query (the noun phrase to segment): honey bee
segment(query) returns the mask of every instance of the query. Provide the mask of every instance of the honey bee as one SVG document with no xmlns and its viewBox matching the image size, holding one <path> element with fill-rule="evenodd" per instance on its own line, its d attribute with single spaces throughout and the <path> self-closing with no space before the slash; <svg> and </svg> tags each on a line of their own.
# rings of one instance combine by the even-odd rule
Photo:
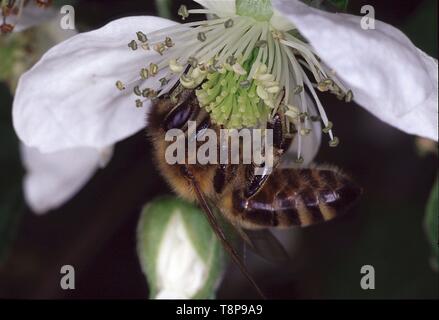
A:
<svg viewBox="0 0 439 320">
<path fill-rule="evenodd" d="M 155 100 L 148 116 L 148 134 L 153 144 L 155 161 L 161 173 L 177 194 L 189 201 L 198 203 L 206 214 L 214 230 L 231 256 L 262 296 L 262 293 L 249 275 L 235 250 L 230 244 L 215 217 L 211 204 L 218 209 L 222 216 L 233 225 L 248 244 L 263 256 L 286 255 L 282 247 L 274 241 L 275 237 L 266 232 L 270 227 L 285 228 L 296 226 L 305 227 L 333 219 L 348 209 L 360 197 L 361 189 L 352 179 L 338 169 L 327 167 L 321 167 L 297 169 L 283 169 L 276 166 L 270 173 L 259 175 L 254 174 L 255 165 L 230 164 L 170 164 L 165 159 L 166 149 L 171 142 L 164 141 L 167 130 L 180 128 L 187 138 L 188 121 L 193 121 L 197 124 L 195 135 L 201 135 L 207 127 L 218 133 L 221 127 L 212 121 L 207 111 L 200 107 L 194 90 L 180 88 L 177 95 L 163 97 Z M 282 156 L 288 149 L 293 139 L 285 133 L 280 115 L 276 114 L 266 127 L 273 129 L 273 145 L 276 158 L 275 163 L 279 163 Z M 258 235 L 262 234 L 273 243 L 261 253 L 258 247 L 260 242 L 253 240 L 254 230 Z"/>
</svg>

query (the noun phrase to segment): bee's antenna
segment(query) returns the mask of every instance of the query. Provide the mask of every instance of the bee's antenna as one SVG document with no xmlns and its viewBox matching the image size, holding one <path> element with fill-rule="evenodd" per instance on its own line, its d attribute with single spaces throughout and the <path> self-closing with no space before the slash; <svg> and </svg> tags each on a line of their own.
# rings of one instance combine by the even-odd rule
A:
<svg viewBox="0 0 439 320">
<path fill-rule="evenodd" d="M 198 184 L 194 177 L 190 171 L 186 166 L 185 169 L 185 175 L 191 182 L 193 186 L 198 200 L 203 210 L 204 211 L 213 230 L 221 242 L 223 246 L 232 258 L 234 262 L 239 268 L 243 275 L 245 276 L 255 289 L 262 299 L 266 299 L 264 294 L 248 271 L 246 267 L 233 246 L 228 241 L 224 232 L 217 221 L 214 214 L 206 201 L 204 196 L 200 189 Z"/>
</svg>

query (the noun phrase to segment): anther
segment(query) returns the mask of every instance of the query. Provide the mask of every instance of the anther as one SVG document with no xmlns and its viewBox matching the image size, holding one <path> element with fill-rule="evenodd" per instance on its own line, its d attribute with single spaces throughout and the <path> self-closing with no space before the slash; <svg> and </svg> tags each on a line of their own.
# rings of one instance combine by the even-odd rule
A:
<svg viewBox="0 0 439 320">
<path fill-rule="evenodd" d="M 194 57 L 189 57 L 187 61 L 187 63 L 193 67 L 196 67 L 198 64 L 198 60 Z"/>
<path fill-rule="evenodd" d="M 158 72 L 158 65 L 153 63 L 151 63 L 149 67 L 150 74 L 153 76 L 155 76 Z"/>
<path fill-rule="evenodd" d="M 128 47 L 132 49 L 133 50 L 137 50 L 138 48 L 137 42 L 134 40 L 132 40 L 128 45 Z"/>
<path fill-rule="evenodd" d="M 143 32 L 139 31 L 136 34 L 139 41 L 143 43 L 146 43 L 148 41 L 147 37 Z"/>
<path fill-rule="evenodd" d="M 309 134 L 311 131 L 311 129 L 309 128 L 302 128 L 300 131 L 300 133 L 302 136 L 309 135 Z"/>
<path fill-rule="evenodd" d="M 140 99 L 136 99 L 135 104 L 136 102 L 136 107 L 139 108 L 143 107 L 143 103 Z"/>
<path fill-rule="evenodd" d="M 302 164 L 304 161 L 303 157 L 301 156 L 297 158 L 293 161 L 298 164 Z"/>
<path fill-rule="evenodd" d="M 226 62 L 227 64 L 232 65 L 236 63 L 237 59 L 233 56 L 229 56 L 228 58 L 227 56 Z"/>
<path fill-rule="evenodd" d="M 233 19 L 228 19 L 224 24 L 225 28 L 230 28 L 232 27 L 234 23 Z"/>
<path fill-rule="evenodd" d="M 116 83 L 117 90 L 118 89 L 121 91 L 126 89 L 126 88 L 122 81 L 118 80 Z"/>
<path fill-rule="evenodd" d="M 306 118 L 307 120 L 309 116 L 307 112 L 302 112 L 299 114 L 299 118 L 302 123 L 305 122 Z"/>
<path fill-rule="evenodd" d="M 135 86 L 133 92 L 134 90 L 134 92 L 137 96 L 141 96 L 142 94 L 141 90 L 140 90 L 139 86 Z"/>
<path fill-rule="evenodd" d="M 189 15 L 189 13 L 187 7 L 185 5 L 181 5 L 178 10 L 177 14 L 182 17 L 182 20 L 185 20 Z"/>
<path fill-rule="evenodd" d="M 339 144 L 339 138 L 335 136 L 334 136 L 332 140 L 329 141 L 329 146 L 332 147 L 337 147 Z"/>
<path fill-rule="evenodd" d="M 326 127 L 321 130 L 325 133 L 329 133 L 329 132 L 333 127 L 333 123 L 330 121 L 328 121 L 328 123 Z"/>
<path fill-rule="evenodd" d="M 251 84 L 252 83 L 248 80 L 243 80 L 245 81 L 241 81 L 239 84 L 241 88 L 246 89 L 250 88 Z"/>
<path fill-rule="evenodd" d="M 282 32 L 277 30 L 272 30 L 271 32 L 274 39 L 275 40 L 284 40 L 284 36 Z"/>
<path fill-rule="evenodd" d="M 202 42 L 204 42 L 207 38 L 205 33 L 203 32 L 199 32 L 197 36 L 197 39 Z"/>
<path fill-rule="evenodd" d="M 179 72 L 183 71 L 183 66 L 179 64 L 178 63 L 175 59 L 171 59 L 173 60 L 170 60 L 169 65 L 170 70 L 175 73 L 179 73 Z"/>
<path fill-rule="evenodd" d="M 352 101 L 353 97 L 353 93 L 350 89 L 346 94 L 345 98 L 345 102 L 349 103 L 350 102 Z"/>
<path fill-rule="evenodd" d="M 267 43 L 267 41 L 265 40 L 259 40 L 255 43 L 255 47 L 260 48 L 266 47 Z"/>
<path fill-rule="evenodd" d="M 303 90 L 303 86 L 297 85 L 299 86 L 296 86 L 293 90 L 293 94 L 295 95 L 300 94 Z"/>
<path fill-rule="evenodd" d="M 142 91 L 142 96 L 146 98 L 149 97 L 151 89 L 147 88 Z"/>
<path fill-rule="evenodd" d="M 322 92 L 326 92 L 327 91 L 332 87 L 333 83 L 334 82 L 330 79 L 326 79 L 321 81 L 320 81 L 317 86 L 317 89 Z"/>
<path fill-rule="evenodd" d="M 8 24 L 4 23 L 0 25 L 0 31 L 2 34 L 11 33 L 13 30 L 15 26 L 11 24 Z"/>
<path fill-rule="evenodd" d="M 164 86 L 169 83 L 170 80 L 164 77 L 160 79 L 159 80 L 160 84 L 161 82 L 161 86 Z"/>
<path fill-rule="evenodd" d="M 161 55 L 163 55 L 163 53 L 165 50 L 165 44 L 161 43 L 158 43 L 154 45 L 153 49 L 158 53 Z"/>
<path fill-rule="evenodd" d="M 310 118 L 310 120 L 314 122 L 321 121 L 321 117 L 318 115 L 311 115 Z"/>
<path fill-rule="evenodd" d="M 170 37 L 166 37 L 165 40 L 164 44 L 165 44 L 166 47 L 170 48 L 174 46 L 174 44 L 171 38 Z"/>
<path fill-rule="evenodd" d="M 140 77 L 144 80 L 145 80 L 149 77 L 149 73 L 148 69 L 144 68 L 142 68 L 140 72 Z"/>
<path fill-rule="evenodd" d="M 190 77 L 184 74 L 180 77 L 180 82 L 184 88 L 190 88 L 194 87 L 195 83 L 195 81 Z"/>
</svg>

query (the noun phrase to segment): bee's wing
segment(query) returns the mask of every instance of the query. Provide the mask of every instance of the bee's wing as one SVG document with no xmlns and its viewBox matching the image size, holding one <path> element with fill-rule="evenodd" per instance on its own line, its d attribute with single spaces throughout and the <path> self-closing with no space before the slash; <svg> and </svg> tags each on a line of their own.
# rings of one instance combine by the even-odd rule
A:
<svg viewBox="0 0 439 320">
<path fill-rule="evenodd" d="M 254 252 L 265 259 L 272 262 L 278 263 L 282 263 L 288 261 L 289 257 L 287 252 L 285 248 L 269 229 L 265 229 L 257 230 L 246 229 L 235 226 L 235 228 L 240 236 L 251 249 Z"/>
<path fill-rule="evenodd" d="M 222 228 L 210 206 L 205 196 L 201 190 L 196 180 L 190 172 L 191 171 L 187 171 L 186 176 L 190 179 L 199 203 L 209 222 L 214 232 L 222 244 L 224 248 L 238 267 L 242 273 L 249 281 L 255 289 L 260 296 L 265 300 L 265 296 L 253 278 L 248 271 L 244 263 L 233 246 L 232 246 Z"/>
</svg>

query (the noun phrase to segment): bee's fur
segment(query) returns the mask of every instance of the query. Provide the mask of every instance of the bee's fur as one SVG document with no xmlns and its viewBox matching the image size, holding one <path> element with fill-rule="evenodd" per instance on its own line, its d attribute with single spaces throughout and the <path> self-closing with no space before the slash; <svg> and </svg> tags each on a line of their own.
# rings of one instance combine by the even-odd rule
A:
<svg viewBox="0 0 439 320">
<path fill-rule="evenodd" d="M 190 120 L 210 120 L 208 113 L 200 108 L 193 90 L 184 90 L 175 101 L 169 97 L 155 100 L 148 117 L 148 134 L 154 147 L 154 160 L 159 170 L 177 194 L 189 201 L 195 202 L 197 198 L 192 185 L 185 175 L 183 169 L 190 170 L 204 195 L 214 203 L 231 223 L 245 228 L 254 229 L 270 227 L 283 228 L 293 226 L 306 226 L 329 220 L 343 212 L 360 197 L 361 190 L 349 177 L 333 166 L 314 166 L 304 169 L 274 169 L 270 175 L 260 181 L 256 180 L 256 191 L 249 196 L 247 192 L 250 184 L 249 165 L 221 165 L 217 164 L 171 165 L 165 161 L 165 151 L 170 142 L 165 141 L 166 130 L 165 125 L 167 117 L 174 108 L 191 108 Z M 219 131 L 219 126 L 210 123 L 210 128 Z"/>
</svg>

